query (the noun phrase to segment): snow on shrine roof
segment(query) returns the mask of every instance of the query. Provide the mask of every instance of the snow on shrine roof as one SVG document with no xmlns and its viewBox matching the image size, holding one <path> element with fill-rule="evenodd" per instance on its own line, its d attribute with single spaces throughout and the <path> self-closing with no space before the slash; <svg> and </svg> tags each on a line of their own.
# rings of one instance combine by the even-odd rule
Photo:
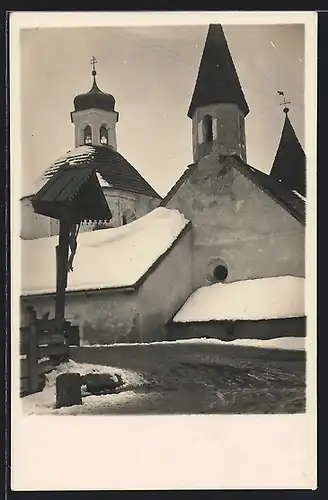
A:
<svg viewBox="0 0 328 500">
<path fill-rule="evenodd" d="M 305 317 L 305 279 L 291 276 L 280 276 L 276 277 L 254 279 L 229 283 L 218 283 L 200 288 L 192 294 L 173 319 L 174 322 L 200 322 L 230 320 L 252 320 Z"/>
<path fill-rule="evenodd" d="M 101 187 L 109 187 L 120 190 L 132 192 L 161 199 L 161 197 L 143 177 L 119 152 L 108 146 L 102 145 L 95 146 L 93 145 L 83 145 L 75 148 L 69 151 L 64 155 L 60 157 L 48 167 L 42 176 L 34 183 L 32 187 L 23 193 L 22 198 L 36 194 L 58 169 L 66 165 L 73 166 L 79 166 L 83 165 L 88 166 L 93 166 L 96 170 Z"/>
<path fill-rule="evenodd" d="M 189 222 L 179 211 L 162 208 L 157 208 L 151 212 L 131 223 L 123 226 L 78 234 L 77 250 L 73 264 L 74 271 L 69 273 L 67 291 L 99 290 L 105 288 L 121 288 L 134 287 L 156 261 L 170 249 Z M 58 236 L 31 240 L 21 240 L 22 268 L 22 296 L 54 293 L 56 285 L 56 269 L 55 248 L 58 243 Z"/>
</svg>

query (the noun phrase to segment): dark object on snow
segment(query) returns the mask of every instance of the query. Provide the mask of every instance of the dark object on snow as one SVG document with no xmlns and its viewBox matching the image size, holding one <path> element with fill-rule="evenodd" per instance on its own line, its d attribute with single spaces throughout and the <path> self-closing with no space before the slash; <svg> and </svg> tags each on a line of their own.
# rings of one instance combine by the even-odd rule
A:
<svg viewBox="0 0 328 500">
<path fill-rule="evenodd" d="M 119 387 L 123 385 L 123 381 L 121 377 L 117 375 L 114 376 L 109 374 L 87 374 L 82 377 L 82 382 L 86 387 L 86 392 L 93 394 L 111 394 L 116 392 Z"/>
<path fill-rule="evenodd" d="M 65 373 L 59 375 L 56 380 L 56 408 L 65 407 L 82 404 L 81 387 L 81 377 L 79 373 Z"/>
</svg>

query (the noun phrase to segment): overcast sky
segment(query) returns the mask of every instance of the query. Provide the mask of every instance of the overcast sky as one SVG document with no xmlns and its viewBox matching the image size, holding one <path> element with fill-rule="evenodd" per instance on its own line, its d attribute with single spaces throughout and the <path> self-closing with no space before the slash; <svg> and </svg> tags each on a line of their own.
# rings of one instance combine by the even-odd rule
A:
<svg viewBox="0 0 328 500">
<path fill-rule="evenodd" d="M 73 28 L 57 28 L 25 29 L 21 31 L 21 74 L 23 189 L 27 188 L 55 159 L 74 147 L 74 130 L 70 118 L 74 96 L 89 90 L 92 84 L 90 58 L 97 57 L 97 83 L 101 90 L 112 93 L 116 99 L 116 108 L 120 115 L 117 131 L 118 151 L 162 194 L 166 193 L 192 160 L 191 121 L 187 115 L 208 28 L 204 25 L 183 27 Z M 246 135 L 248 163 L 260 170 L 268 172 L 271 167 L 283 127 L 284 117 L 277 90 L 283 90 L 291 104 L 290 119 L 304 148 L 304 30 L 302 25 L 271 25 L 241 26 L 223 25 L 225 33 L 250 110 L 246 120 Z"/>
</svg>

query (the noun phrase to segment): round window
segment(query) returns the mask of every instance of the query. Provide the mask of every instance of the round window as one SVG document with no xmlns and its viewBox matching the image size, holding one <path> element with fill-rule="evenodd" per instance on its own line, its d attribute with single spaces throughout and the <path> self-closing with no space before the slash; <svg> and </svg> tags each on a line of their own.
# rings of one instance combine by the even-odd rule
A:
<svg viewBox="0 0 328 500">
<path fill-rule="evenodd" d="M 217 257 L 213 258 L 212 258 L 208 264 L 207 269 L 207 273 L 206 275 L 208 282 L 213 283 L 218 282 L 222 282 L 226 280 L 228 276 L 228 266 L 226 262 L 221 258 Z"/>
<path fill-rule="evenodd" d="M 227 266 L 226 268 L 224 265 L 220 264 L 215 267 L 213 271 L 213 275 L 216 281 L 223 281 L 227 278 L 228 274 Z"/>
</svg>

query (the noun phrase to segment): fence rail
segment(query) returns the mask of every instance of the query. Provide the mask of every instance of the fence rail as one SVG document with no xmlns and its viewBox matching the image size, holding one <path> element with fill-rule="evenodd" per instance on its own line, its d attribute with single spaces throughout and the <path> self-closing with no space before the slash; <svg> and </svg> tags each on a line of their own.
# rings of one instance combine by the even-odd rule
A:
<svg viewBox="0 0 328 500">
<path fill-rule="evenodd" d="M 58 331 L 57 326 L 53 320 L 36 320 L 32 325 L 20 328 L 20 395 L 23 396 L 34 393 L 43 389 L 45 382 L 45 374 L 50 372 L 59 364 L 63 361 L 68 359 L 69 349 L 69 344 L 67 340 L 66 330 Z"/>
</svg>

